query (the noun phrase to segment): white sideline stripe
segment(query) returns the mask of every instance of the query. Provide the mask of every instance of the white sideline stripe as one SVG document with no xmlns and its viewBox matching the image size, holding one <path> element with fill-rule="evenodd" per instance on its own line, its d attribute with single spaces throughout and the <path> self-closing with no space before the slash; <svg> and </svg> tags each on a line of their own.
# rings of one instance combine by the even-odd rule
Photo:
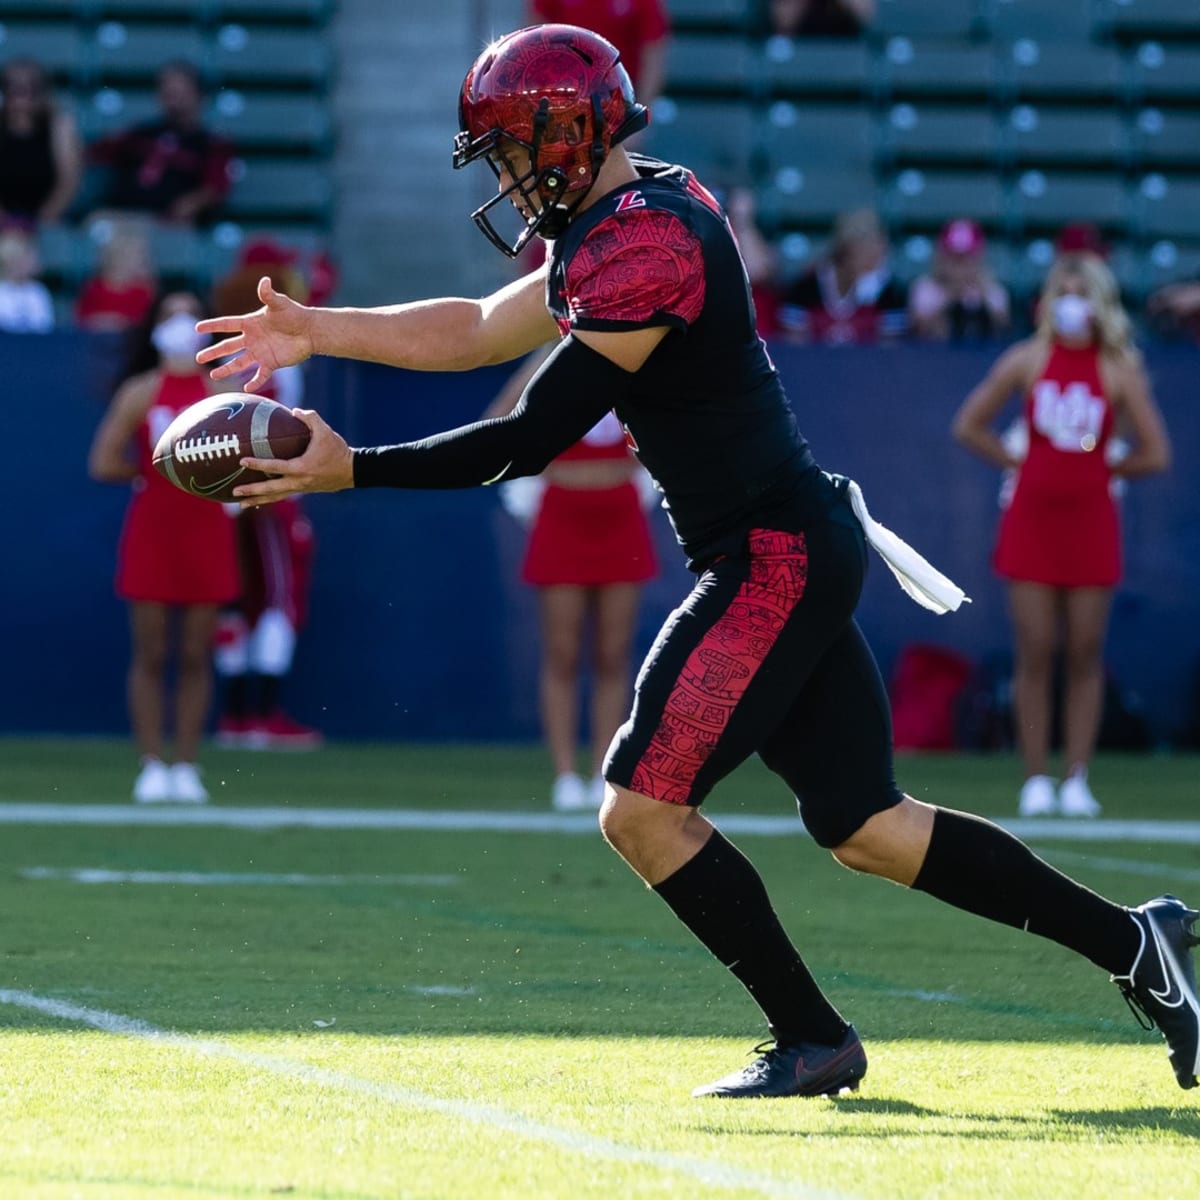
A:
<svg viewBox="0 0 1200 1200">
<path fill-rule="evenodd" d="M 765 1196 L 812 1200 L 850 1200 L 845 1194 L 718 1162 L 677 1153 L 645 1150 L 623 1143 L 552 1125 L 494 1106 L 441 1098 L 411 1089 L 370 1080 L 281 1057 L 243 1050 L 227 1042 L 159 1029 L 142 1020 L 18 990 L 0 989 L 0 1003 L 35 1011 L 54 1018 L 80 1023 L 110 1034 L 133 1037 L 210 1057 L 229 1059 L 275 1075 L 318 1086 L 362 1095 L 404 1108 L 414 1109 L 497 1129 L 530 1140 L 551 1144 L 569 1153 L 610 1162 L 634 1163 L 690 1177 L 705 1186 L 755 1191 Z"/>
<path fill-rule="evenodd" d="M 406 830 L 597 835 L 597 819 L 595 813 L 571 814 L 501 811 L 197 806 L 177 807 L 36 803 L 0 803 L 0 824 L 128 826 L 206 826 L 265 830 L 287 828 Z M 1098 842 L 1169 842 L 1181 845 L 1200 845 L 1200 821 L 1110 820 L 993 818 L 997 823 L 1023 839 Z M 745 836 L 797 835 L 806 832 L 798 817 L 729 814 L 712 817 L 724 832 Z"/>
<path fill-rule="evenodd" d="M 1200 870 L 1166 863 L 1097 856 L 1075 852 L 1056 850 L 1053 855 L 1056 861 L 1073 862 L 1096 869 L 1160 879 L 1166 877 L 1186 882 L 1200 882 Z"/>
<path fill-rule="evenodd" d="M 180 884 L 205 886 L 254 885 L 341 886 L 375 885 L 382 886 L 451 886 L 460 882 L 460 877 L 453 875 L 332 875 L 204 872 L 188 871 L 113 870 L 102 868 L 59 868 L 36 866 L 19 870 L 21 878 L 33 880 L 64 880 L 84 884 L 131 883 L 136 884 Z"/>
</svg>

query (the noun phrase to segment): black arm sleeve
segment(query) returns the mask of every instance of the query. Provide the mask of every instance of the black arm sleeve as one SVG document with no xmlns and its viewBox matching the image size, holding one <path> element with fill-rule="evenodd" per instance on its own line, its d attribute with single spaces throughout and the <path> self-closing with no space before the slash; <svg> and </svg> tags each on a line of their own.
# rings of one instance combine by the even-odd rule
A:
<svg viewBox="0 0 1200 1200">
<path fill-rule="evenodd" d="M 481 421 L 414 442 L 353 450 L 354 487 L 384 487 L 442 489 L 469 487 L 540 473 L 552 459 L 577 441 L 626 395 L 632 376 L 618 365 L 569 335 L 551 354 L 526 387 L 515 409 L 505 417 Z"/>
</svg>

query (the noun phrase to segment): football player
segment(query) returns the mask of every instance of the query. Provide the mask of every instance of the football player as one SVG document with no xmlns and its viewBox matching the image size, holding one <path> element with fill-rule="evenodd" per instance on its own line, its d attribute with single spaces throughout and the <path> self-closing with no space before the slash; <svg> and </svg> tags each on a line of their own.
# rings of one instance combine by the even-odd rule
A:
<svg viewBox="0 0 1200 1200">
<path fill-rule="evenodd" d="M 515 359 L 559 334 L 561 339 L 509 415 L 399 445 L 353 449 L 314 413 L 304 416 L 314 433 L 307 453 L 290 461 L 243 460 L 279 478 L 239 488 L 243 504 L 261 505 L 291 494 L 358 487 L 458 488 L 535 474 L 612 409 L 660 490 L 697 584 L 664 626 L 639 675 L 631 714 L 609 748 L 600 823 L 606 839 L 691 931 L 747 988 L 765 1016 L 772 1040 L 748 1067 L 695 1091 L 698 1096 L 749 1097 L 829 1094 L 858 1084 L 868 1065 L 856 1032 L 825 996 L 777 919 L 756 869 L 699 811 L 710 789 L 753 752 L 790 786 L 810 834 L 843 865 L 915 888 L 962 909 L 1058 941 L 1109 972 L 1132 1004 L 1165 1035 L 1179 1085 L 1195 1087 L 1200 1051 L 1200 1008 L 1190 956 L 1198 914 L 1168 895 L 1131 909 L 1109 901 L 1058 872 L 994 823 L 907 797 L 894 782 L 888 702 L 874 659 L 854 619 L 872 523 L 848 484 L 822 473 L 800 432 L 756 327 L 745 271 L 721 206 L 688 170 L 632 155 L 621 143 L 648 122 L 613 46 L 587 30 L 552 24 L 518 31 L 486 47 L 463 81 L 454 166 L 485 160 L 498 180 L 497 194 L 472 215 L 492 244 L 513 257 L 535 236 L 548 241 L 548 264 L 480 301 L 452 297 L 370 310 L 306 308 L 260 283 L 260 310 L 199 325 L 226 338 L 199 355 L 218 378 L 253 369 L 252 390 L 278 368 L 318 353 L 428 370 L 458 370 Z"/>
</svg>

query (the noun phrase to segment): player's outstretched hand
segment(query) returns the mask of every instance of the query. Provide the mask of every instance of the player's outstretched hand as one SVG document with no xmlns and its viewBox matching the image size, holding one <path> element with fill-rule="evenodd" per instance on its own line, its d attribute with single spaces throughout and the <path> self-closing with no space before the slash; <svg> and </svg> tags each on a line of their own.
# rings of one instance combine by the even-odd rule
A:
<svg viewBox="0 0 1200 1200">
<path fill-rule="evenodd" d="M 254 370 L 253 377 L 243 386 L 246 392 L 255 392 L 265 385 L 276 369 L 302 362 L 313 354 L 311 330 L 312 310 L 274 289 L 269 278 L 264 276 L 259 282 L 257 293 L 264 306 L 252 313 L 206 319 L 197 323 L 197 332 L 231 335 L 199 351 L 195 360 L 202 365 L 227 359 L 209 372 L 215 381 Z"/>
<path fill-rule="evenodd" d="M 313 410 L 292 409 L 293 414 L 304 422 L 311 430 L 311 439 L 304 453 L 292 459 L 263 459 L 247 457 L 240 460 L 243 466 L 264 472 L 274 477 L 260 482 L 236 487 L 233 494 L 243 508 L 258 507 L 296 494 L 319 492 L 333 492 L 352 487 L 354 482 L 352 453 L 345 440 Z"/>
</svg>

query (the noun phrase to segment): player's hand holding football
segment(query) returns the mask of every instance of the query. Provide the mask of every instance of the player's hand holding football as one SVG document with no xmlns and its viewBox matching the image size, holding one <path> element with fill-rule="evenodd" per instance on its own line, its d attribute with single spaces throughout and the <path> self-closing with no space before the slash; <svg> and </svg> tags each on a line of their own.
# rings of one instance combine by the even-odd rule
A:
<svg viewBox="0 0 1200 1200">
<path fill-rule="evenodd" d="M 254 367 L 254 376 L 243 386 L 246 392 L 255 392 L 265 385 L 276 369 L 302 362 L 314 353 L 311 325 L 312 310 L 275 290 L 267 276 L 259 280 L 258 295 L 264 306 L 253 313 L 204 319 L 196 324 L 197 332 L 230 335 L 199 352 L 196 356 L 197 363 L 206 364 L 225 358 L 230 359 L 211 370 L 211 378 L 218 380 L 241 374 Z"/>
<path fill-rule="evenodd" d="M 264 472 L 273 477 L 258 483 L 242 485 L 234 490 L 234 495 L 243 508 L 256 507 L 301 493 L 334 492 L 355 486 L 352 453 L 346 441 L 313 410 L 292 409 L 293 414 L 303 421 L 311 430 L 311 439 L 304 453 L 292 459 L 263 459 L 247 457 L 240 460 L 243 466 Z"/>
</svg>

